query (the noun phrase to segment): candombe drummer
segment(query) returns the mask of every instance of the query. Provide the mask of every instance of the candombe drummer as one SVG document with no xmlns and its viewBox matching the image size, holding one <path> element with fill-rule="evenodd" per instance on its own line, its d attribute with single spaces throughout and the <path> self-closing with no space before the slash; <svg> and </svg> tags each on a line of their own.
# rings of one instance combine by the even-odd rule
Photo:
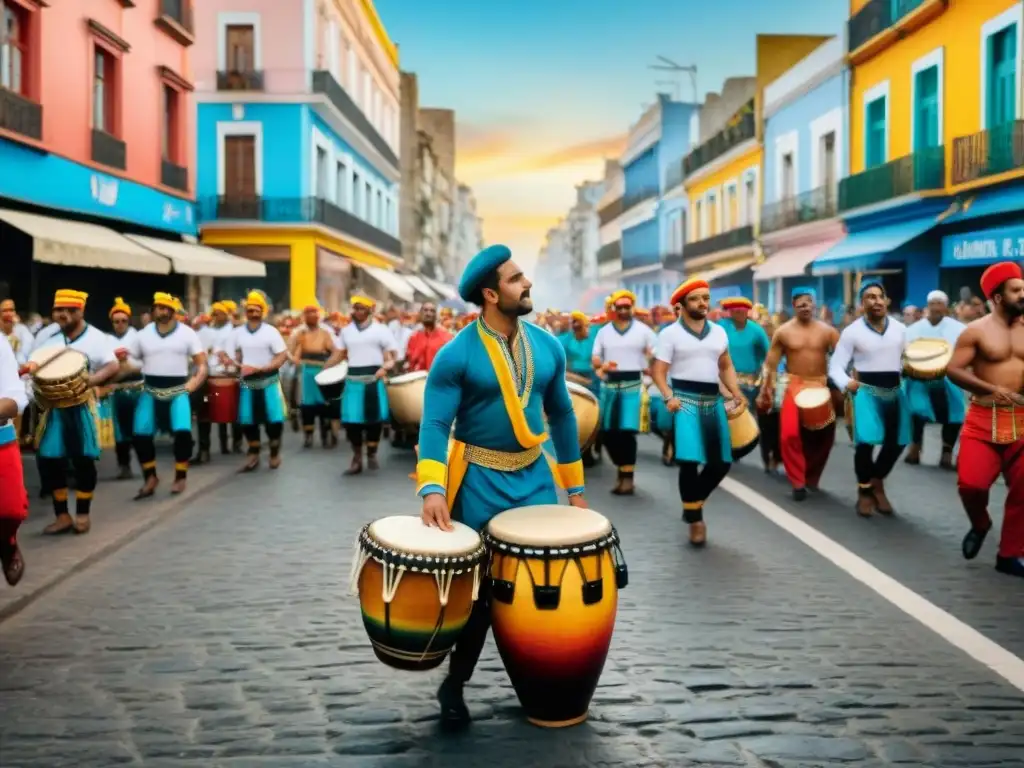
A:
<svg viewBox="0 0 1024 768">
<path fill-rule="evenodd" d="M 127 346 L 138 332 L 130 323 L 132 312 L 131 307 L 119 296 L 109 311 L 108 316 L 112 329 L 110 335 L 115 347 L 115 355 L 119 362 L 119 371 L 111 398 L 116 456 L 119 470 L 117 478 L 123 480 L 132 478 L 131 459 L 133 443 L 134 414 L 143 383 L 141 371 L 141 362 L 130 358 Z"/>
<path fill-rule="evenodd" d="M 568 331 L 559 337 L 565 352 L 567 372 L 574 376 L 577 382 L 587 387 L 596 397 L 600 397 L 600 380 L 595 373 L 592 364 L 595 333 L 591 332 L 589 320 L 583 312 L 577 310 L 570 314 L 571 325 Z M 594 465 L 599 459 L 599 449 L 596 445 L 585 452 L 582 458 L 585 467 Z"/>
</svg>

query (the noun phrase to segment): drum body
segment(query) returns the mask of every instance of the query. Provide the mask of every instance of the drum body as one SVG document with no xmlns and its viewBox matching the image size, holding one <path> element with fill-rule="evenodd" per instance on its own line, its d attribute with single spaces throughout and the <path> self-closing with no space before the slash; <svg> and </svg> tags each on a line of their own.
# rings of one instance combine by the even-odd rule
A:
<svg viewBox="0 0 1024 768">
<path fill-rule="evenodd" d="M 835 421 L 836 416 L 833 405 L 831 391 L 826 387 L 808 387 L 803 389 L 795 395 L 794 401 L 798 410 L 801 426 L 806 429 L 816 431 L 826 428 Z"/>
<path fill-rule="evenodd" d="M 558 505 L 540 505 L 507 511 L 493 517 L 483 538 L 491 553 L 490 577 L 492 626 L 496 644 L 520 702 L 530 722 L 541 727 L 564 727 L 584 722 L 606 659 L 614 628 L 619 590 L 628 584 L 628 574 L 619 546 L 618 536 L 608 520 L 594 511 Z"/>
<path fill-rule="evenodd" d="M 79 405 L 89 400 L 92 394 L 89 384 L 88 360 L 84 354 L 70 347 L 47 347 L 34 351 L 28 362 L 37 364 L 39 368 L 33 375 L 33 392 L 43 408 L 65 408 Z"/>
<path fill-rule="evenodd" d="M 347 375 L 348 365 L 345 361 L 340 364 L 323 370 L 315 376 L 315 381 L 322 395 L 327 402 L 331 402 L 340 399 L 344 388 L 344 382 Z"/>
<path fill-rule="evenodd" d="M 387 391 L 388 402 L 392 417 L 397 424 L 407 427 L 418 427 L 422 418 L 427 376 L 426 371 L 417 371 L 394 377 L 388 382 Z"/>
<path fill-rule="evenodd" d="M 736 407 L 731 404 L 726 406 L 729 428 L 733 459 L 735 461 L 740 459 L 752 452 L 758 444 L 760 433 L 756 419 L 744 402 L 740 406 Z"/>
<path fill-rule="evenodd" d="M 576 417 L 580 448 L 582 452 L 587 451 L 593 443 L 596 436 L 599 424 L 599 402 L 596 396 L 584 386 L 575 382 L 567 380 L 566 384 Z"/>
<path fill-rule="evenodd" d="M 210 422 L 217 424 L 233 424 L 238 422 L 240 394 L 240 387 L 239 380 L 234 377 L 212 377 L 207 380 L 208 396 L 208 413 Z"/>
<path fill-rule="evenodd" d="M 943 378 L 952 356 L 952 348 L 949 343 L 942 339 L 927 338 L 914 340 L 908 343 L 903 355 L 903 374 L 909 378 L 921 381 L 933 381 Z"/>
<path fill-rule="evenodd" d="M 358 592 L 364 625 L 377 658 L 390 667 L 406 670 L 427 670 L 439 666 L 453 646 L 468 620 L 478 593 L 486 551 L 478 534 L 467 526 L 456 522 L 454 533 L 424 526 L 419 517 L 395 516 L 383 518 L 364 527 L 357 541 L 352 576 L 352 588 Z"/>
</svg>

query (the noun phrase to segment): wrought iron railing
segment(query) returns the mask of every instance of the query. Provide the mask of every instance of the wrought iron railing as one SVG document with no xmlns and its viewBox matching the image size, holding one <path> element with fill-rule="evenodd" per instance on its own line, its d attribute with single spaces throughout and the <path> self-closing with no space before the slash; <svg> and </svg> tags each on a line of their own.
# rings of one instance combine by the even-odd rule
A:
<svg viewBox="0 0 1024 768">
<path fill-rule="evenodd" d="M 839 186 L 839 210 L 843 212 L 866 206 L 880 203 L 915 193 L 942 189 L 945 185 L 945 149 L 943 145 L 919 151 L 843 179 Z"/>
<path fill-rule="evenodd" d="M 1024 121 L 1016 120 L 967 136 L 956 138 L 953 143 L 952 172 L 952 184 L 957 185 L 1019 169 L 1024 168 Z"/>
<path fill-rule="evenodd" d="M 38 141 L 42 139 L 42 106 L 10 90 L 0 88 L 0 128 Z"/>
<path fill-rule="evenodd" d="M 125 142 L 99 129 L 93 129 L 91 140 L 91 159 L 106 166 L 122 170 L 126 170 L 126 146 Z"/>
<path fill-rule="evenodd" d="M 394 168 L 399 169 L 399 160 L 395 153 L 357 105 L 328 70 L 318 70 L 313 72 L 312 81 L 312 88 L 314 92 L 324 94 L 327 98 L 352 124 Z"/>
<path fill-rule="evenodd" d="M 733 118 L 730 124 L 692 151 L 684 159 L 684 175 L 688 176 L 729 151 L 740 144 L 756 136 L 756 123 L 754 113 L 754 102 L 752 98 Z"/>
<path fill-rule="evenodd" d="M 923 4 L 927 0 L 869 0 L 848 22 L 849 51 L 854 51 L 880 33 L 896 24 L 902 19 Z"/>
<path fill-rule="evenodd" d="M 177 165 L 165 159 L 161 162 L 161 183 L 165 186 L 183 191 L 188 191 L 188 169 Z"/>
<path fill-rule="evenodd" d="M 837 201 L 836 188 L 829 186 L 824 186 L 763 206 L 761 217 L 761 233 L 773 232 L 806 223 L 829 219 L 837 215 Z"/>
<path fill-rule="evenodd" d="M 264 87 L 264 72 L 260 70 L 249 70 L 243 71 L 229 70 L 217 72 L 217 90 L 222 91 L 262 91 Z"/>
<path fill-rule="evenodd" d="M 754 230 L 751 224 L 700 240 L 687 243 L 684 247 L 684 255 L 687 260 L 735 248 L 754 244 Z"/>
<path fill-rule="evenodd" d="M 658 196 L 660 191 L 656 185 L 652 185 L 635 190 L 623 196 L 622 200 L 623 210 L 627 211 L 633 207 Z"/>
</svg>

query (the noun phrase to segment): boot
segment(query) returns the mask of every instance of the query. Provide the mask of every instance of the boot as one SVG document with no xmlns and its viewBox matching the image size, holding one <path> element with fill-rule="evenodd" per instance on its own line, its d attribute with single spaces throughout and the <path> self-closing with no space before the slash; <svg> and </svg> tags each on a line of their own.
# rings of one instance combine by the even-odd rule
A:
<svg viewBox="0 0 1024 768">
<path fill-rule="evenodd" d="M 909 465 L 915 466 L 920 464 L 921 456 L 921 446 L 915 443 L 910 445 L 907 452 L 904 462 Z"/>
</svg>

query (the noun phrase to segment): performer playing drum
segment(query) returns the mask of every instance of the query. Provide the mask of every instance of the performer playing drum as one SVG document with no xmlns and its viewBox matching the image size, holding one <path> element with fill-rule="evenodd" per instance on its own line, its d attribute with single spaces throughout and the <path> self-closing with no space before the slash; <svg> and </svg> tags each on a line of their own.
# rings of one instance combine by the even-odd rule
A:
<svg viewBox="0 0 1024 768">
<path fill-rule="evenodd" d="M 10 344 L 4 336 L 0 334 L 0 567 L 8 584 L 13 587 L 20 581 L 24 573 L 25 561 L 18 545 L 17 533 L 28 512 L 28 501 L 24 479 L 18 432 L 14 425 L 14 419 L 27 407 L 28 399 L 24 385 L 18 374 L 19 366 Z"/>
<path fill-rule="evenodd" d="M 660 333 L 652 375 L 665 400 L 666 408 L 674 414 L 675 460 L 679 464 L 678 484 L 683 510 L 683 519 L 689 526 L 690 544 L 700 547 L 706 543 L 706 527 L 703 515 L 704 503 L 728 473 L 732 460 L 730 432 L 724 400 L 720 393 L 720 382 L 731 395 L 737 406 L 746 403 L 728 349 L 728 337 L 723 329 L 707 319 L 710 303 L 709 284 L 704 280 L 691 278 L 680 285 L 671 296 L 672 305 L 681 308 L 680 320 Z"/>
<path fill-rule="evenodd" d="M 935 370 L 933 364 L 940 358 L 947 363 L 965 325 L 948 315 L 949 298 L 943 291 L 932 291 L 928 296 L 927 313 L 925 317 L 908 327 L 906 335 L 907 347 L 905 371 L 906 375 L 905 384 L 908 399 L 913 418 L 912 439 L 905 461 L 913 465 L 919 464 L 926 423 L 942 424 L 942 451 L 939 465 L 945 469 L 954 470 L 953 451 L 966 414 L 964 392 L 950 381 L 943 370 Z M 949 353 L 936 355 L 917 366 L 911 355 L 912 345 L 920 340 L 940 340 L 947 345 Z"/>
<path fill-rule="evenodd" d="M 582 311 L 573 311 L 570 316 L 572 329 L 559 337 L 565 351 L 567 372 L 570 379 L 580 385 L 587 387 L 596 398 L 600 398 L 601 380 L 595 373 L 592 364 L 595 339 L 597 334 L 591 330 L 587 316 Z M 585 467 L 594 466 L 600 459 L 600 447 L 595 439 L 583 450 L 582 459 Z"/>
<path fill-rule="evenodd" d="M 226 376 L 235 379 L 233 366 L 226 366 L 220 355 L 225 348 L 233 328 L 228 319 L 228 307 L 222 302 L 215 302 L 210 309 L 210 323 L 196 330 L 204 351 L 207 355 L 208 377 L 196 392 L 193 400 L 196 406 L 197 418 L 198 451 L 192 461 L 192 465 L 201 465 L 209 461 L 212 447 L 212 429 L 214 424 L 218 424 L 218 432 L 221 455 L 230 454 L 229 429 L 235 422 L 218 421 L 213 412 L 215 408 L 219 410 L 223 407 L 214 400 L 222 395 L 213 391 L 213 381 L 218 382 L 222 386 L 232 386 L 224 380 Z"/>
<path fill-rule="evenodd" d="M 1024 326 L 1020 323 L 1024 312 L 1024 275 L 1019 264 L 1004 262 L 989 267 L 981 277 L 982 292 L 992 305 L 993 313 L 970 323 L 960 337 L 946 373 L 953 382 L 974 395 L 965 419 L 957 468 L 959 493 L 972 528 L 961 543 L 964 557 L 971 559 L 977 556 L 992 525 L 988 507 L 990 489 L 1002 473 L 1008 487 L 996 569 L 1006 574 L 1024 578 L 1024 395 Z"/>
<path fill-rule="evenodd" d="M 531 285 L 505 246 L 495 245 L 481 251 L 469 262 L 458 289 L 463 299 L 483 307 L 481 317 L 440 350 L 429 373 L 421 425 L 418 493 L 423 499 L 422 517 L 426 524 L 452 531 L 452 518 L 480 531 L 494 515 L 514 507 L 557 503 L 556 482 L 568 491 L 570 505 L 586 508 L 576 420 L 565 384 L 565 357 L 561 346 L 548 332 L 518 319 L 532 311 Z M 444 724 L 463 725 L 470 719 L 462 694 L 483 648 L 490 622 L 490 607 L 484 589 L 451 657 L 449 672 L 438 693 Z M 554 470 L 545 459 L 541 448 L 549 436 L 542 431 L 546 414 L 557 458 Z M 448 445 L 455 426 L 451 452 Z"/>
<path fill-rule="evenodd" d="M 311 303 L 304 308 L 304 324 L 292 334 L 288 341 L 290 352 L 297 361 L 297 376 L 299 380 L 299 405 L 304 435 L 304 448 L 312 448 L 318 418 L 321 443 L 323 447 L 334 447 L 337 443 L 337 437 L 332 431 L 333 414 L 331 407 L 324 398 L 316 382 L 316 375 L 324 370 L 325 364 L 335 350 L 335 339 L 333 334 L 321 325 L 319 304 Z"/>
<path fill-rule="evenodd" d="M 771 440 L 776 437 L 772 429 L 776 421 L 770 412 L 759 412 L 756 406 L 757 398 L 762 381 L 762 369 L 771 342 L 764 329 L 748 317 L 754 305 L 749 299 L 742 297 L 729 297 L 720 302 L 722 311 L 728 315 L 717 322 L 727 333 L 729 345 L 729 354 L 736 368 L 739 384 L 748 402 L 749 413 L 757 414 L 758 426 L 766 443 L 769 450 L 761 450 L 765 469 L 769 469 Z M 738 460 L 739 456 L 733 455 Z"/>
<path fill-rule="evenodd" d="M 108 314 L 112 329 L 110 335 L 119 364 L 119 371 L 115 378 L 114 388 L 110 398 L 112 409 L 116 455 L 119 470 L 117 480 L 132 479 L 131 458 L 133 443 L 134 414 L 143 383 L 141 371 L 141 361 L 129 359 L 127 345 L 130 340 L 137 334 L 137 330 L 131 326 L 131 307 L 118 296 Z"/>
<path fill-rule="evenodd" d="M 82 395 L 61 401 L 48 400 L 39 403 L 42 410 L 39 431 L 37 456 L 43 487 L 50 490 L 56 520 L 44 529 L 44 534 L 55 535 L 68 532 L 87 533 L 90 529 L 91 504 L 97 481 L 96 461 L 100 453 L 96 402 L 90 391 Z M 38 381 L 65 365 L 58 358 L 65 348 L 78 354 L 65 356 L 65 360 L 82 359 L 88 387 L 96 387 L 110 380 L 119 370 L 110 337 L 84 322 L 83 315 L 88 294 L 64 289 L 55 292 L 54 316 L 60 332 L 44 340 L 34 352 L 28 364 L 28 372 L 37 378 L 37 391 L 46 385 Z M 68 461 L 75 473 L 76 517 L 70 515 L 68 500 Z"/>
</svg>

